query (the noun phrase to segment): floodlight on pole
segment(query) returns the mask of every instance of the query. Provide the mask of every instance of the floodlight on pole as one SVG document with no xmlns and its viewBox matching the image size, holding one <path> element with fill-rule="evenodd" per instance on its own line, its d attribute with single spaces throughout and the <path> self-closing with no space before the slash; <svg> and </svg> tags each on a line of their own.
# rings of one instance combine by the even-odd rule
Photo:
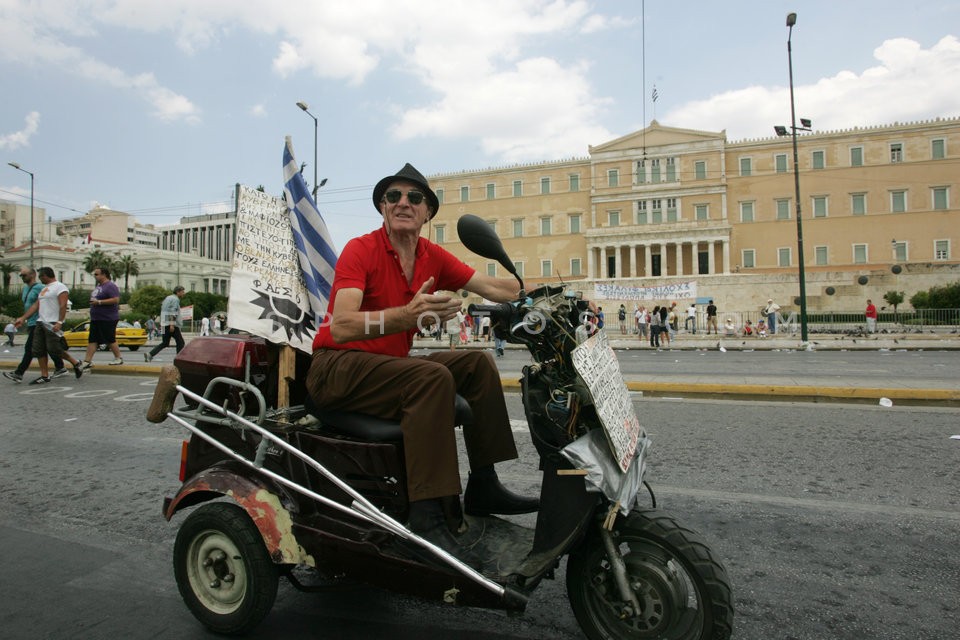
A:
<svg viewBox="0 0 960 640">
<path fill-rule="evenodd" d="M 803 343 L 808 344 L 807 306 L 802 222 L 801 213 L 801 201 L 798 154 L 797 131 L 812 131 L 812 120 L 807 118 L 800 118 L 801 127 L 798 127 L 796 118 L 792 61 L 792 30 L 796 22 L 797 13 L 788 13 L 785 24 L 788 28 L 788 39 L 787 43 L 791 114 L 791 124 L 788 131 L 787 127 L 780 125 L 774 127 L 775 131 L 778 136 L 792 135 L 794 181 L 795 186 L 797 241 L 798 259 L 801 337 Z"/>
<path fill-rule="evenodd" d="M 314 123 L 314 179 L 312 193 L 314 200 L 316 200 L 317 192 L 320 186 L 318 180 L 317 152 L 318 142 L 318 118 L 309 111 L 309 107 L 307 103 L 303 101 L 299 101 L 295 104 L 309 116 L 313 119 Z"/>
<path fill-rule="evenodd" d="M 31 184 L 30 205 L 30 247 L 29 251 L 30 255 L 30 265 L 31 269 L 35 268 L 34 257 L 34 173 L 22 168 L 20 164 L 15 162 L 8 162 L 8 165 L 18 170 L 30 175 Z"/>
</svg>

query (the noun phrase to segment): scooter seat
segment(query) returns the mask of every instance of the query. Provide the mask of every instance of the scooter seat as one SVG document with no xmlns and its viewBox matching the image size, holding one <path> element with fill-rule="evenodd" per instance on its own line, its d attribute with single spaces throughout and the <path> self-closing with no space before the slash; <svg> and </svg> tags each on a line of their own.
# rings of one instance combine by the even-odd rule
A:
<svg viewBox="0 0 960 640">
<path fill-rule="evenodd" d="M 305 407 L 308 412 L 315 417 L 326 427 L 339 434 L 370 442 L 386 442 L 402 440 L 402 433 L 399 421 L 390 420 L 351 411 L 316 407 L 309 396 L 305 400 Z M 467 401 L 458 394 L 455 398 L 455 424 L 459 426 L 473 423 L 472 411 Z"/>
</svg>

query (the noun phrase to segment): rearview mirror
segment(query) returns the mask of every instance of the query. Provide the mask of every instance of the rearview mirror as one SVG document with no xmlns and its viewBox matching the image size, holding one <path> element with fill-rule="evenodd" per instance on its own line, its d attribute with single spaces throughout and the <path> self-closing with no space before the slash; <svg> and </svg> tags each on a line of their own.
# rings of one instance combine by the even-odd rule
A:
<svg viewBox="0 0 960 640">
<path fill-rule="evenodd" d="M 515 266 L 507 254 L 499 238 L 488 223 L 476 215 L 466 214 L 459 218 L 457 225 L 458 236 L 465 247 L 475 254 L 496 261 L 517 278 L 523 289 L 523 281 L 517 273 Z"/>
</svg>

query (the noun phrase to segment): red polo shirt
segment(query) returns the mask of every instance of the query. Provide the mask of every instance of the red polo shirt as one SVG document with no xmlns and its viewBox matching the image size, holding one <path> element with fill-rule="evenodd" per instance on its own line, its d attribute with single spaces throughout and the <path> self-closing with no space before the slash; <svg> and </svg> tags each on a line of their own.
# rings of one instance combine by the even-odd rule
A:
<svg viewBox="0 0 960 640">
<path fill-rule="evenodd" d="M 424 282 L 432 276 L 436 279 L 431 293 L 437 290 L 456 291 L 462 288 L 476 271 L 439 246 L 422 237 L 418 240 L 413 281 L 409 285 L 397 254 L 390 242 L 383 226 L 377 230 L 349 241 L 338 258 L 326 317 L 331 319 L 337 294 L 340 289 L 358 289 L 364 292 L 360 310 L 373 312 L 405 305 L 411 300 Z M 313 343 L 313 350 L 324 348 L 346 350 L 359 350 L 401 357 L 408 356 L 417 329 L 371 339 L 338 344 L 332 339 L 329 322 L 320 327 Z M 376 315 L 371 313 L 371 320 L 376 322 Z"/>
</svg>

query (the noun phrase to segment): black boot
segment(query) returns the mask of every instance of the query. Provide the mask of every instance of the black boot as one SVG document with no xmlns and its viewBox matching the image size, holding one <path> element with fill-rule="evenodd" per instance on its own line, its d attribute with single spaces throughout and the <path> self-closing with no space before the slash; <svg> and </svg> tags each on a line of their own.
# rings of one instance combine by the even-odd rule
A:
<svg viewBox="0 0 960 640">
<path fill-rule="evenodd" d="M 493 514 L 514 515 L 534 512 L 539 509 L 539 499 L 521 496 L 510 491 L 501 484 L 492 465 L 475 471 L 470 474 L 464 496 L 464 510 L 468 515 L 477 516 L 485 516 Z"/>
<path fill-rule="evenodd" d="M 474 568 L 478 569 L 484 564 L 483 550 L 478 543 L 481 532 L 474 533 L 463 518 L 459 495 L 410 502 L 409 508 L 408 529 Z"/>
</svg>

